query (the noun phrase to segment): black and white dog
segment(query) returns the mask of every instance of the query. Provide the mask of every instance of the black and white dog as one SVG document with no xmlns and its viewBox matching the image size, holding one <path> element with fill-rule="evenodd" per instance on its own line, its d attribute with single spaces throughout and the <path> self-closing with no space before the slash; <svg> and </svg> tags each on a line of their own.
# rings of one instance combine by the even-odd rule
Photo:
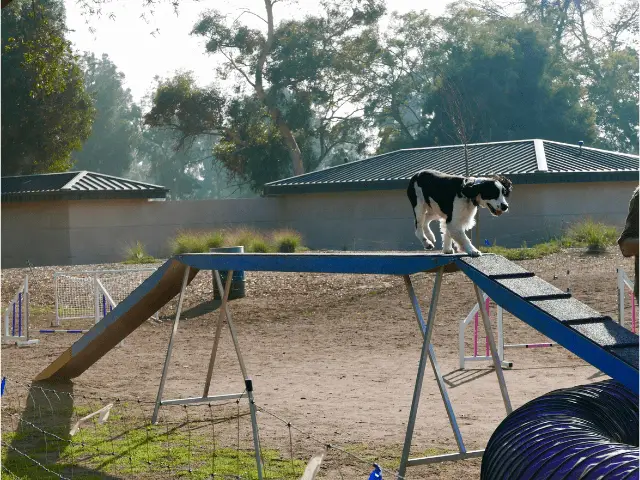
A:
<svg viewBox="0 0 640 480">
<path fill-rule="evenodd" d="M 414 175 L 410 180 L 407 193 L 413 209 L 415 220 L 415 234 L 422 243 L 425 249 L 430 250 L 434 248 L 436 240 L 429 226 L 431 221 L 439 219 L 443 243 L 443 253 L 453 253 L 452 243 L 455 242 L 458 252 L 463 251 L 472 256 L 480 256 L 481 252 L 474 247 L 465 232 L 473 227 L 478 206 L 488 208 L 492 216 L 498 216 L 507 211 L 509 207 L 507 200 L 512 190 L 512 182 L 503 176 L 479 177 L 469 177 L 449 175 L 433 170 L 422 170 Z"/>
</svg>

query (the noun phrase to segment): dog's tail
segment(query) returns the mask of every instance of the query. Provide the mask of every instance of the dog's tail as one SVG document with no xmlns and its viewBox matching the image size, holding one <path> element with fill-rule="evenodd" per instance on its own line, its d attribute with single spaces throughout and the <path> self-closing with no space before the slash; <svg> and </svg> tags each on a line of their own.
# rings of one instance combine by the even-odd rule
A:
<svg viewBox="0 0 640 480">
<path fill-rule="evenodd" d="M 412 206 L 412 210 L 414 217 L 415 229 L 418 225 L 415 209 L 417 205 L 417 195 L 415 187 L 417 180 L 415 174 L 410 180 L 407 189 L 407 195 Z"/>
</svg>

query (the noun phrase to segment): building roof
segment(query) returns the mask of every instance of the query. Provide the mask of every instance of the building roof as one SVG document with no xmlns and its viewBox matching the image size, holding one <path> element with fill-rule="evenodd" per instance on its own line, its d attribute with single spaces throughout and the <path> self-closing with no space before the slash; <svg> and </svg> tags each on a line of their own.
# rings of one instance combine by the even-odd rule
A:
<svg viewBox="0 0 640 480">
<path fill-rule="evenodd" d="M 545 140 L 524 140 L 471 144 L 467 145 L 469 162 L 469 174 L 473 176 L 501 174 L 509 177 L 514 184 L 528 184 L 578 182 L 623 181 L 638 181 L 640 156 Z M 274 195 L 330 192 L 404 189 L 412 175 L 425 168 L 434 169 L 445 173 L 463 175 L 465 171 L 464 147 L 459 145 L 400 150 L 265 184 L 264 195 Z"/>
<path fill-rule="evenodd" d="M 165 187 L 98 173 L 85 171 L 1 177 L 0 196 L 3 202 L 18 202 L 52 200 L 119 199 L 165 199 L 168 191 Z"/>
</svg>

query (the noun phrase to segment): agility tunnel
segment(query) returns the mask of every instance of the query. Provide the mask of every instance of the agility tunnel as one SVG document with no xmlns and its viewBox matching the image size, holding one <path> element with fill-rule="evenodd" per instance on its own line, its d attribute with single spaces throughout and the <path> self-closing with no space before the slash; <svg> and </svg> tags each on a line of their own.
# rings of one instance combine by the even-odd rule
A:
<svg viewBox="0 0 640 480">
<path fill-rule="evenodd" d="M 481 466 L 481 480 L 534 479 L 538 480 L 573 479 L 593 480 L 598 479 L 636 479 L 640 477 L 638 440 L 639 432 L 638 397 L 614 379 L 601 382 L 556 390 L 530 401 L 507 416 L 494 432 L 486 447 Z"/>
</svg>

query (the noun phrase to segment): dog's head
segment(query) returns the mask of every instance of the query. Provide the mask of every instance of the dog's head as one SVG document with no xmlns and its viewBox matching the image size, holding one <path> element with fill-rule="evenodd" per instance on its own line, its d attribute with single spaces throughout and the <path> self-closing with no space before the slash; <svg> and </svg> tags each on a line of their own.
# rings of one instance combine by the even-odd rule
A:
<svg viewBox="0 0 640 480">
<path fill-rule="evenodd" d="M 487 208 L 493 216 L 499 216 L 508 210 L 509 206 L 507 200 L 512 190 L 512 182 L 503 176 L 495 175 L 490 177 L 482 177 L 466 179 L 462 192 L 465 196 L 475 201 L 479 206 Z"/>
</svg>

